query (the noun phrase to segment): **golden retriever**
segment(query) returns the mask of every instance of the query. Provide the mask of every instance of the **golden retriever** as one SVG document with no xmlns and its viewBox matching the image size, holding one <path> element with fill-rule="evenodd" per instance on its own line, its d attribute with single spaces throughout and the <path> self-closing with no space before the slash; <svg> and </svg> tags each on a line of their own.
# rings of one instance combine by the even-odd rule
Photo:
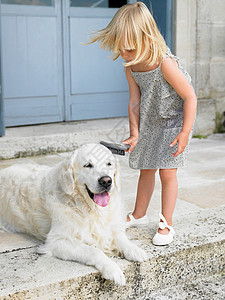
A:
<svg viewBox="0 0 225 300">
<path fill-rule="evenodd" d="M 19 164 L 13 165 L 0 171 L 0 223 L 14 232 L 27 233 L 44 242 L 38 248 L 38 252 L 54 256 L 64 260 L 72 260 L 96 267 L 101 273 L 104 278 L 112 280 L 116 283 L 121 285 L 125 284 L 125 278 L 123 273 L 116 263 L 105 254 L 123 255 L 128 260 L 141 262 L 147 259 L 147 253 L 129 241 L 125 233 L 125 220 L 122 215 L 121 200 L 119 196 L 119 178 L 118 161 L 107 148 L 99 144 L 86 144 L 73 152 L 71 156 L 53 167 L 34 164 Z"/>
</svg>

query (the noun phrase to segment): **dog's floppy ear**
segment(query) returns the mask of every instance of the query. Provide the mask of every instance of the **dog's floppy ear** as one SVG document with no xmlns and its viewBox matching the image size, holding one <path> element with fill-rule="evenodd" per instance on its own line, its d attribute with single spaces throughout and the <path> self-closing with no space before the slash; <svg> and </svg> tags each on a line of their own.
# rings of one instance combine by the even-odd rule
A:
<svg viewBox="0 0 225 300">
<path fill-rule="evenodd" d="M 73 171 L 76 154 L 77 151 L 75 151 L 70 158 L 66 160 L 62 166 L 60 177 L 60 184 L 62 188 L 65 193 L 70 195 L 74 192 L 75 186 L 75 181 Z"/>
<path fill-rule="evenodd" d="M 118 191 L 119 189 L 120 191 L 119 179 L 120 175 L 119 168 L 119 161 L 116 157 L 115 169 L 114 176 L 114 184 Z"/>
</svg>

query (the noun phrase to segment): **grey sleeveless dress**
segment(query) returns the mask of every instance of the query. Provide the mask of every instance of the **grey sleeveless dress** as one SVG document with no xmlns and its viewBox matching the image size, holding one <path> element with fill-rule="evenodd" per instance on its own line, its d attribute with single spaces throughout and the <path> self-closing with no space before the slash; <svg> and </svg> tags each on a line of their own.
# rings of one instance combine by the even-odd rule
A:
<svg viewBox="0 0 225 300">
<path fill-rule="evenodd" d="M 131 74 L 140 88 L 141 93 L 140 112 L 139 137 L 137 145 L 131 153 L 129 159 L 129 164 L 132 169 L 167 169 L 180 167 L 185 165 L 186 158 L 188 149 L 188 145 L 182 153 L 176 157 L 171 154 L 177 151 L 177 144 L 173 147 L 169 146 L 174 139 L 182 129 L 183 119 L 183 100 L 176 92 L 173 88 L 164 78 L 161 72 L 161 63 L 159 67 L 151 71 L 143 72 L 133 72 L 131 69 Z M 179 61 L 179 58 L 175 56 L 167 49 L 166 57 L 170 57 L 176 60 L 179 68 L 183 73 L 189 82 L 191 84 L 191 77 L 182 67 Z M 191 135 L 190 135 L 188 144 L 190 142 Z"/>
</svg>

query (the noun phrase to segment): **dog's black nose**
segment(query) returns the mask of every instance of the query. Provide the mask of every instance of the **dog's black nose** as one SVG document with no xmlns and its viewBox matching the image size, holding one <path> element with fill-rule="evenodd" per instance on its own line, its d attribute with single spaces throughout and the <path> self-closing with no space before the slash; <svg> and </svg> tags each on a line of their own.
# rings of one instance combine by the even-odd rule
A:
<svg viewBox="0 0 225 300">
<path fill-rule="evenodd" d="M 107 189 L 108 188 L 111 186 L 112 182 L 112 181 L 111 177 L 107 176 L 102 176 L 104 177 L 101 177 L 98 181 L 100 185 Z"/>
</svg>

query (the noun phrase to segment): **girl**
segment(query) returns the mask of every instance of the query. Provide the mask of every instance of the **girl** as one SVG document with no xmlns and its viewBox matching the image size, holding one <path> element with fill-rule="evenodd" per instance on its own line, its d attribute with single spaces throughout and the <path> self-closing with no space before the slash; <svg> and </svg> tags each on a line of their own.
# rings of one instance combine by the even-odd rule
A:
<svg viewBox="0 0 225 300">
<path fill-rule="evenodd" d="M 171 243 L 175 232 L 172 226 L 172 217 L 175 206 L 178 191 L 177 174 L 177 168 L 185 164 L 187 148 L 191 135 L 192 127 L 195 119 L 197 100 L 191 84 L 190 76 L 181 66 L 178 58 L 171 54 L 151 14 L 142 1 L 122 6 L 117 12 L 107 27 L 96 33 L 91 42 L 99 41 L 102 47 L 114 51 L 116 60 L 119 56 L 125 59 L 126 75 L 128 81 L 130 97 L 128 109 L 129 113 L 130 137 L 122 142 L 130 145 L 129 154 L 130 152 L 129 163 L 131 168 L 140 169 L 140 173 L 135 208 L 133 212 L 128 214 L 127 221 L 127 227 L 149 224 L 146 213 L 155 186 L 155 174 L 158 168 L 162 186 L 162 212 L 160 216 L 159 228 L 153 239 L 153 245 L 165 245 Z"/>
</svg>

